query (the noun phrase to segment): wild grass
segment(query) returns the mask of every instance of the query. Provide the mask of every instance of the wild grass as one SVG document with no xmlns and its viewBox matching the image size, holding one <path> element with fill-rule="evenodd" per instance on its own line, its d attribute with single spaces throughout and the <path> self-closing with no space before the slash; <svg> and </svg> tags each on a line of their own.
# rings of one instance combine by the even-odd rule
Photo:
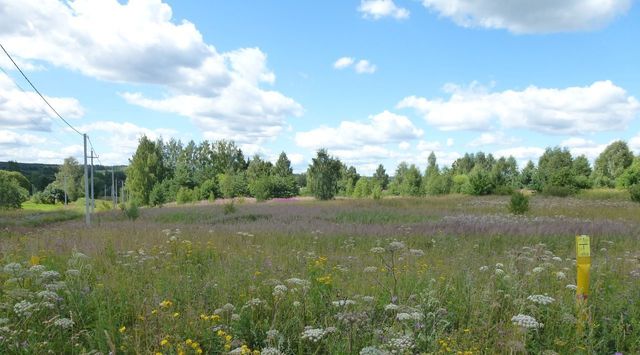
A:
<svg viewBox="0 0 640 355">
<path fill-rule="evenodd" d="M 225 215 L 221 205 L 139 210 L 142 216 L 135 222 L 125 220 L 119 210 L 99 214 L 92 228 L 85 228 L 79 220 L 41 228 L 6 230 L 0 239 L 0 353 L 181 353 L 344 354 L 452 354 L 570 353 L 631 354 L 640 352 L 640 247 L 638 219 L 624 211 L 629 208 L 638 213 L 637 206 L 600 201 L 584 201 L 533 196 L 530 215 L 515 218 L 507 212 L 508 197 L 353 200 L 251 204 L 238 204 L 235 212 Z M 586 321 L 575 313 L 575 233 L 592 234 L 592 269 Z M 520 314 L 534 317 L 537 324 L 522 322 Z M 582 211 L 582 215 L 566 216 L 572 210 Z"/>
</svg>

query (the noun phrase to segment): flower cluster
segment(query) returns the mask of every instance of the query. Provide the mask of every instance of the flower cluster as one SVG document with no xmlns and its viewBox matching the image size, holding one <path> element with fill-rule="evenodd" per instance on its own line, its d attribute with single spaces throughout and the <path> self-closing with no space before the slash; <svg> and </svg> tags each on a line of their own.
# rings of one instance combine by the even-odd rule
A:
<svg viewBox="0 0 640 355">
<path fill-rule="evenodd" d="M 543 323 L 538 322 L 534 317 L 527 315 L 521 314 L 517 314 L 519 315 L 514 316 L 511 318 L 511 322 L 515 325 L 519 326 L 526 329 L 538 329 L 543 327 Z"/>
</svg>

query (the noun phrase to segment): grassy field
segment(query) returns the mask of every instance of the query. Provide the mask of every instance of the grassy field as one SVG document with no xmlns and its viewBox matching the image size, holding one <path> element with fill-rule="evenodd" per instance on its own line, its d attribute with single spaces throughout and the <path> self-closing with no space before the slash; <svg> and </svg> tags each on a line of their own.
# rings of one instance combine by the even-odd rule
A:
<svg viewBox="0 0 640 355">
<path fill-rule="evenodd" d="M 236 204 L 232 210 L 220 204 L 141 209 L 141 218 L 128 222 L 118 210 L 99 213 L 89 229 L 78 219 L 32 227 L 17 222 L 0 230 L 0 353 L 35 354 L 56 353 L 247 354 L 562 354 L 640 354 L 640 206 L 615 196 L 603 199 L 589 195 L 563 199 L 533 196 L 530 213 L 520 218 L 507 213 L 508 197 L 478 197 L 454 196 L 412 199 L 313 201 L 287 201 Z M 589 234 L 592 239 L 591 289 L 585 319 L 578 316 L 575 301 L 575 234 Z"/>
</svg>

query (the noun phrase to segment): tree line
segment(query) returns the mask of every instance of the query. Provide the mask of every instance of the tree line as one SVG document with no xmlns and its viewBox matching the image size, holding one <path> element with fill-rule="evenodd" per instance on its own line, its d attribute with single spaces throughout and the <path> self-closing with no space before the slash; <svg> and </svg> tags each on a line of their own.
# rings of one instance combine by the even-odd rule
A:
<svg viewBox="0 0 640 355">
<path fill-rule="evenodd" d="M 513 157 L 496 157 L 482 152 L 468 153 L 457 159 L 449 166 L 440 167 L 434 152 L 428 156 L 425 171 L 414 164 L 401 162 L 390 177 L 381 163 L 372 176 L 361 176 L 353 166 L 348 166 L 324 149 L 319 149 L 305 173 L 294 174 L 286 153 L 282 152 L 274 164 L 256 155 L 248 159 L 233 141 L 204 141 L 198 144 L 193 141 L 184 144 L 178 140 L 151 140 L 143 135 L 127 168 L 116 170 L 116 179 L 126 181 L 125 188 L 128 195 L 136 204 L 158 206 L 171 202 L 185 203 L 215 198 L 254 197 L 260 201 L 276 198 L 286 198 L 301 195 L 310 195 L 322 200 L 343 196 L 362 198 L 381 198 L 385 195 L 410 196 L 441 195 L 453 193 L 473 195 L 508 194 L 520 189 L 527 189 L 554 196 L 568 196 L 583 189 L 598 188 L 630 189 L 632 198 L 640 199 L 640 156 L 635 156 L 624 141 L 616 141 L 607 146 L 597 158 L 592 166 L 585 155 L 573 157 L 568 148 L 548 147 L 536 163 L 529 161 L 521 169 Z M 65 189 L 70 202 L 84 196 L 83 167 L 73 158 L 67 158 L 55 174 L 52 181 L 40 191 L 36 191 L 30 196 L 35 202 L 52 203 L 63 200 Z M 34 190 L 32 182 L 19 172 L 0 172 L 0 205 L 16 207 L 29 196 L 29 189 Z M 103 185 L 108 186 L 110 195 L 111 179 L 109 171 L 96 172 L 96 192 L 98 196 Z"/>
</svg>

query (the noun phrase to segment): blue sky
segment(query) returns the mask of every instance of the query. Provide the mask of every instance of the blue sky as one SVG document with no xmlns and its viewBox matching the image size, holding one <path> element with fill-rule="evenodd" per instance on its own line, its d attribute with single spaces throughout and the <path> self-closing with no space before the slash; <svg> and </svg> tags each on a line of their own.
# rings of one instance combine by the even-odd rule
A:
<svg viewBox="0 0 640 355">
<path fill-rule="evenodd" d="M 441 164 L 449 164 L 461 154 L 480 150 L 498 155 L 513 155 L 521 163 L 538 157 L 546 146 L 561 145 L 592 159 L 614 139 L 625 139 L 636 153 L 640 153 L 640 70 L 640 49 L 635 43 L 640 33 L 640 7 L 632 0 L 556 1 L 463 0 L 339 0 L 312 2 L 293 0 L 265 1 L 114 1 L 0 0 L 0 41 L 61 114 L 82 131 L 89 134 L 104 164 L 126 164 L 140 135 L 198 141 L 233 138 L 246 152 L 274 160 L 282 149 L 291 157 L 296 171 L 303 171 L 316 150 L 321 146 L 367 175 L 381 162 L 392 172 L 401 160 L 425 167 L 428 154 L 434 150 Z M 82 157 L 82 139 L 54 119 L 7 59 L 2 57 L 0 77 L 0 160 L 59 163 L 66 156 Z"/>
</svg>

